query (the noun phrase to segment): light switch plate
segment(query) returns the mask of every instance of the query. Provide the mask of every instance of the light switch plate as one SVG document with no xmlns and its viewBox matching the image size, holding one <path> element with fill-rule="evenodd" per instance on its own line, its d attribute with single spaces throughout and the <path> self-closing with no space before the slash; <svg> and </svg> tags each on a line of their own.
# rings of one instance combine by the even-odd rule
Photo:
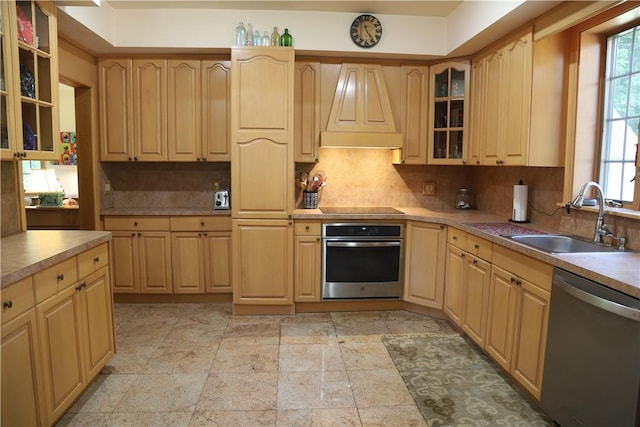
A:
<svg viewBox="0 0 640 427">
<path fill-rule="evenodd" d="M 423 187 L 423 189 L 422 194 L 426 196 L 434 196 L 436 193 L 436 188 L 435 181 L 425 181 Z"/>
</svg>

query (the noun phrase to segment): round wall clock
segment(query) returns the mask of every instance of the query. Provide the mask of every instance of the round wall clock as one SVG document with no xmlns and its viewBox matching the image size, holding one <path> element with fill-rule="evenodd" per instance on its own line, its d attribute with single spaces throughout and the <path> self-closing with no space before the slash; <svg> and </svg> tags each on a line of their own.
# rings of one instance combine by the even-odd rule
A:
<svg viewBox="0 0 640 427">
<path fill-rule="evenodd" d="M 350 27 L 350 35 L 354 43 L 359 46 L 365 48 L 370 48 L 376 45 L 380 40 L 382 36 L 382 26 L 379 20 L 375 16 L 368 14 L 364 14 L 355 18 Z"/>
</svg>

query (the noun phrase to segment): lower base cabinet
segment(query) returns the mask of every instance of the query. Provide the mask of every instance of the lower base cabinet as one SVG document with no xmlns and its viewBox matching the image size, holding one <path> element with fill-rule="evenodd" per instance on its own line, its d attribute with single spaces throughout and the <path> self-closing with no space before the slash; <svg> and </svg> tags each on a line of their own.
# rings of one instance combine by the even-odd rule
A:
<svg viewBox="0 0 640 427">
<path fill-rule="evenodd" d="M 445 265 L 447 231 L 444 225 L 415 222 L 408 222 L 406 229 L 405 271 L 404 286 L 404 300 L 427 307 L 439 309 L 443 308 L 444 295 Z"/>
<path fill-rule="evenodd" d="M 46 419 L 46 424 L 51 424 L 61 417 L 88 384 L 115 353 L 115 347 L 113 337 L 113 317 L 111 293 L 108 268 L 103 269 L 60 292 L 55 296 L 43 302 L 36 307 L 43 364 L 43 383 Z"/>
<path fill-rule="evenodd" d="M 39 426 L 43 424 L 42 416 L 43 412 L 42 407 L 43 402 L 41 381 L 42 375 L 35 309 L 31 309 L 9 322 L 2 325 L 1 350 L 1 426 Z"/>
<path fill-rule="evenodd" d="M 490 356 L 504 369 L 508 372 L 536 399 L 540 399 L 549 310 L 552 266 L 501 247 L 494 248 L 494 264 L 491 271 L 488 324 L 485 349 Z"/>
<path fill-rule="evenodd" d="M 294 226 L 295 239 L 294 246 L 294 302 L 317 302 L 321 300 L 321 286 L 322 276 L 321 265 L 322 261 L 321 228 L 321 223 L 317 222 L 296 222 Z"/>
<path fill-rule="evenodd" d="M 284 306 L 293 304 L 293 227 L 291 221 L 287 220 L 238 219 L 233 221 L 233 304 L 270 305 L 279 305 Z"/>
</svg>

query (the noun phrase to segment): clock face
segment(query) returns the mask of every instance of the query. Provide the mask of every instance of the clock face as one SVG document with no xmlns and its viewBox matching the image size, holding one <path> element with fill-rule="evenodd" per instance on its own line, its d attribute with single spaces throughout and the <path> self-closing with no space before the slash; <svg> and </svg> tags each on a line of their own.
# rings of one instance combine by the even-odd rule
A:
<svg viewBox="0 0 640 427">
<path fill-rule="evenodd" d="M 350 35 L 355 44 L 364 48 L 370 48 L 376 45 L 380 40 L 382 36 L 382 27 L 380 21 L 375 17 L 368 14 L 364 14 L 355 18 L 350 28 Z"/>
</svg>

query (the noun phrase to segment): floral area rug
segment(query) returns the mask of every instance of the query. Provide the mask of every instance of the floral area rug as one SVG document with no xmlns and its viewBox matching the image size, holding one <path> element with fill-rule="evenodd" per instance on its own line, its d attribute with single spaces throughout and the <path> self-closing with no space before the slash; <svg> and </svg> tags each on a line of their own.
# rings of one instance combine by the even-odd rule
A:
<svg viewBox="0 0 640 427">
<path fill-rule="evenodd" d="M 549 418 L 537 409 L 499 370 L 492 362 L 461 335 L 451 335 L 419 334 L 421 335 L 387 336 L 381 338 L 429 427 L 440 426 L 536 426 L 551 426 Z"/>
</svg>

